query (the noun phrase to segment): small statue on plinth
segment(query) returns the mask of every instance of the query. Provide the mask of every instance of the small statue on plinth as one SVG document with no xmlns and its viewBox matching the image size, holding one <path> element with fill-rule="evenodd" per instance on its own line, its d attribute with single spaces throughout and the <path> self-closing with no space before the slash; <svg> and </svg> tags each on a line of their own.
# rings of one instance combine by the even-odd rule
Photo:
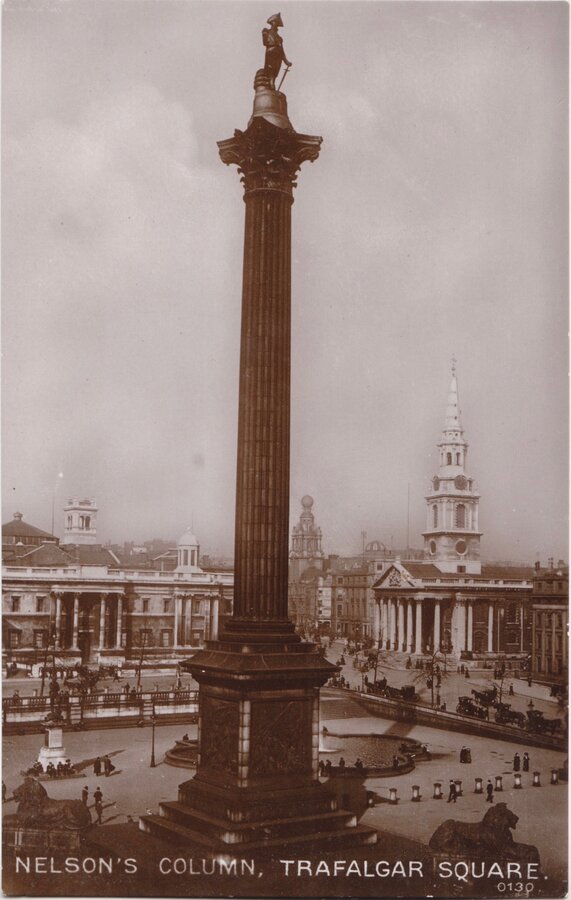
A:
<svg viewBox="0 0 571 900">
<path fill-rule="evenodd" d="M 286 66 L 286 72 L 293 64 L 287 60 L 283 47 L 283 41 L 278 31 L 278 27 L 284 27 L 280 12 L 271 16 L 266 22 L 271 26 L 262 30 L 262 40 L 266 49 L 264 67 L 256 73 L 255 87 L 264 86 L 276 91 L 276 82 L 282 63 Z"/>
</svg>

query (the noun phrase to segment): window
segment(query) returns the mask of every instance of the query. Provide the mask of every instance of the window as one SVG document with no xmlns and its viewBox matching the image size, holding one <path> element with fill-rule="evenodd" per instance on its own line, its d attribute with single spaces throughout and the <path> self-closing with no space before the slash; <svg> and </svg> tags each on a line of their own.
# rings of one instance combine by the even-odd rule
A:
<svg viewBox="0 0 571 900">
<path fill-rule="evenodd" d="M 165 648 L 171 646 L 171 630 L 161 630 L 161 647 Z"/>
<path fill-rule="evenodd" d="M 16 630 L 10 630 L 8 634 L 8 640 L 10 649 L 16 649 L 20 647 L 21 643 L 21 632 Z"/>
<path fill-rule="evenodd" d="M 192 549 L 191 554 L 191 560 L 190 564 L 193 566 L 197 565 L 197 558 L 196 560 L 197 551 L 194 549 Z"/>
<path fill-rule="evenodd" d="M 446 455 L 447 465 L 452 465 L 452 453 L 448 452 Z"/>
<path fill-rule="evenodd" d="M 202 604 L 201 600 L 197 600 L 195 599 L 192 604 L 192 608 L 193 614 L 200 615 L 202 614 Z"/>
<path fill-rule="evenodd" d="M 184 566 L 188 566 L 189 562 L 189 553 L 188 549 L 183 549 L 182 552 L 182 565 Z"/>
<path fill-rule="evenodd" d="M 164 613 L 171 613 L 172 611 L 172 604 L 170 599 L 166 598 L 163 602 L 163 609 Z"/>
<path fill-rule="evenodd" d="M 438 527 L 438 507 L 435 503 L 432 508 L 433 518 L 433 527 L 436 528 Z"/>
<path fill-rule="evenodd" d="M 457 572 L 460 573 L 465 573 L 466 571 L 466 566 L 464 565 L 458 565 L 457 568 Z"/>
<path fill-rule="evenodd" d="M 20 597 L 18 596 L 13 596 L 12 599 L 12 613 L 19 613 L 20 611 Z"/>
<path fill-rule="evenodd" d="M 85 516 L 84 523 L 85 523 L 85 527 L 86 529 L 90 529 L 91 525 L 91 517 L 89 516 Z"/>
<path fill-rule="evenodd" d="M 67 518 L 67 528 L 70 529 L 71 529 L 73 524 L 73 520 L 71 515 L 68 515 Z"/>
<path fill-rule="evenodd" d="M 45 630 L 34 630 L 34 647 L 37 649 L 44 649 L 47 645 L 47 634 Z"/>
<path fill-rule="evenodd" d="M 461 463 L 461 458 L 460 453 L 456 453 L 456 465 L 460 465 Z"/>
<path fill-rule="evenodd" d="M 456 527 L 464 528 L 466 525 L 466 508 L 464 504 L 459 504 L 456 506 L 455 517 Z"/>
<path fill-rule="evenodd" d="M 152 643 L 152 633 L 151 629 L 143 629 L 145 628 L 139 630 L 139 642 L 140 646 L 150 646 Z"/>
<path fill-rule="evenodd" d="M 45 610 L 45 598 L 43 597 L 36 597 L 36 612 L 39 613 L 43 613 Z"/>
<path fill-rule="evenodd" d="M 147 598 L 143 598 L 142 603 L 142 612 L 144 613 L 148 613 L 149 611 L 149 599 Z"/>
</svg>

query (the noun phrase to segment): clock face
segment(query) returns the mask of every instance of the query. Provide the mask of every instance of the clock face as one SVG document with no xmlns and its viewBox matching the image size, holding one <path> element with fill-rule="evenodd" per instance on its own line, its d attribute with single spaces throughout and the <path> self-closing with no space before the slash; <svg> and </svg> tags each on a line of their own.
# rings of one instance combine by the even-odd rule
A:
<svg viewBox="0 0 571 900">
<path fill-rule="evenodd" d="M 462 475 L 457 475 L 454 481 L 455 487 L 459 490 L 465 490 L 467 486 L 467 479 Z"/>
<path fill-rule="evenodd" d="M 433 490 L 435 491 L 439 491 L 440 481 L 438 477 L 434 477 L 433 482 Z"/>
<path fill-rule="evenodd" d="M 455 547 L 456 551 L 459 555 L 463 555 L 466 553 L 467 549 L 467 545 L 465 541 L 463 540 L 458 540 L 456 543 Z"/>
</svg>

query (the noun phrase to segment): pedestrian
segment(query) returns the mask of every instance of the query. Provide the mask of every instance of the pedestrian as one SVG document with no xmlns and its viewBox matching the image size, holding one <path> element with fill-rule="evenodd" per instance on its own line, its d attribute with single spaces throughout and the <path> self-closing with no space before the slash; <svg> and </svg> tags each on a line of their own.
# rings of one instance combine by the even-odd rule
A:
<svg viewBox="0 0 571 900">
<path fill-rule="evenodd" d="M 328 759 L 325 764 L 324 773 L 328 778 L 331 775 L 332 771 L 332 763 L 331 759 Z"/>
<path fill-rule="evenodd" d="M 339 758 L 338 766 L 340 770 L 344 770 L 346 764 L 344 758 L 342 757 Z"/>
<path fill-rule="evenodd" d="M 394 770 L 398 770 L 399 768 L 399 759 L 397 755 L 394 755 L 393 758 L 393 768 Z"/>
<path fill-rule="evenodd" d="M 488 779 L 486 790 L 486 802 L 493 803 L 495 798 L 493 796 L 494 792 L 494 788 L 491 779 Z"/>
<path fill-rule="evenodd" d="M 82 790 L 81 797 L 82 804 L 87 807 L 88 801 L 88 795 L 89 793 L 87 784 L 84 786 Z"/>
<path fill-rule="evenodd" d="M 115 770 L 115 766 L 112 763 L 108 756 L 106 755 L 103 760 L 104 770 L 105 777 L 108 777 Z"/>
<path fill-rule="evenodd" d="M 95 776 L 100 776 L 102 767 L 101 757 L 97 757 L 93 765 L 93 771 Z"/>
<path fill-rule="evenodd" d="M 6 801 L 7 789 L 6 785 L 4 781 L 2 781 L 2 802 L 5 803 Z"/>
<path fill-rule="evenodd" d="M 465 746 L 463 746 L 460 751 L 460 763 L 465 763 L 466 761 L 466 750 Z"/>
<path fill-rule="evenodd" d="M 513 771 L 515 772 L 519 772 L 520 770 L 520 755 L 517 751 L 514 755 L 513 762 Z"/>
<path fill-rule="evenodd" d="M 509 696 L 513 696 L 515 695 L 514 691 L 514 687 L 512 683 L 510 683 L 509 688 Z"/>
<path fill-rule="evenodd" d="M 456 785 L 453 779 L 450 779 L 449 786 L 449 794 L 447 802 L 449 803 L 452 802 L 456 803 L 457 798 L 457 794 Z"/>
<path fill-rule="evenodd" d="M 355 763 L 355 768 L 359 770 L 363 770 L 364 769 L 364 765 L 362 761 L 358 756 Z"/>
<path fill-rule="evenodd" d="M 530 759 L 529 754 L 525 751 L 523 758 L 523 771 L 525 772 L 529 772 L 530 764 Z"/>
<path fill-rule="evenodd" d="M 96 824 L 102 824 L 102 818 L 103 806 L 102 799 L 103 795 L 99 787 L 94 793 L 94 805 L 97 818 Z"/>
<path fill-rule="evenodd" d="M 325 773 L 325 765 L 324 761 L 320 759 L 318 764 L 319 774 L 320 777 L 323 777 Z"/>
</svg>

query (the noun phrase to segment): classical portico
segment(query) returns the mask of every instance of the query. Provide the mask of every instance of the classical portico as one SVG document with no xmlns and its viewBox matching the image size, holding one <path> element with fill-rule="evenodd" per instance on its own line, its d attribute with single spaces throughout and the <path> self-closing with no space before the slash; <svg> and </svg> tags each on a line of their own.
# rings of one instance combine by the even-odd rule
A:
<svg viewBox="0 0 571 900">
<path fill-rule="evenodd" d="M 67 657 L 80 657 L 83 662 L 91 661 L 99 655 L 124 657 L 125 637 L 125 592 L 123 588 L 109 587 L 86 587 L 84 583 L 80 589 L 62 585 L 55 585 L 51 592 L 51 618 L 56 651 Z"/>
<path fill-rule="evenodd" d="M 436 652 L 475 656 L 506 654 L 527 654 L 530 635 L 531 615 L 529 605 L 531 598 L 531 584 L 529 571 L 506 567 L 484 567 L 480 575 L 471 577 L 438 571 L 434 566 L 426 563 L 397 561 L 385 571 L 373 587 L 378 611 L 375 617 L 377 625 L 374 637 L 384 651 L 420 655 Z"/>
</svg>

